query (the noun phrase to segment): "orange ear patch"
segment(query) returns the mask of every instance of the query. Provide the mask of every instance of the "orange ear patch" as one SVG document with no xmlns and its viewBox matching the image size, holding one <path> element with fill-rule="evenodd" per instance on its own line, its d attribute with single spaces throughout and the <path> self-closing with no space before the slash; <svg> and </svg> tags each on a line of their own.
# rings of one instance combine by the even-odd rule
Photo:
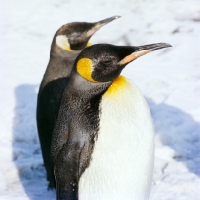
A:
<svg viewBox="0 0 200 200">
<path fill-rule="evenodd" d="M 98 82 L 96 81 L 92 78 L 92 61 L 88 58 L 83 58 L 81 59 L 77 62 L 76 68 L 77 66 L 77 70 L 80 75 L 87 80 L 91 82 Z"/>
<path fill-rule="evenodd" d="M 62 49 L 66 51 L 73 51 L 75 50 L 71 50 L 70 45 L 68 41 L 68 38 L 64 35 L 58 35 L 56 38 L 56 45 Z"/>
</svg>

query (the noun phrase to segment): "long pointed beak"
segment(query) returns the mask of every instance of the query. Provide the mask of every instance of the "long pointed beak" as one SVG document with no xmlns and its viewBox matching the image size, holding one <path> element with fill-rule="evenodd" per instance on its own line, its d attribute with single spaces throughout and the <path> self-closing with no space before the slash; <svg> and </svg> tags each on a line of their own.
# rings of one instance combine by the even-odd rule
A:
<svg viewBox="0 0 200 200">
<path fill-rule="evenodd" d="M 120 61 L 119 64 L 122 65 L 126 64 L 138 58 L 139 57 L 144 55 L 150 52 L 161 49 L 165 48 L 172 47 L 170 44 L 164 43 L 155 43 L 157 44 L 152 44 L 141 46 L 135 47 L 135 49 L 133 53 L 127 56 Z"/>
<path fill-rule="evenodd" d="M 93 28 L 88 31 L 87 33 L 87 37 L 90 37 L 98 30 L 103 26 L 112 21 L 121 17 L 122 16 L 112 16 L 114 17 L 107 18 L 103 20 L 96 22 L 94 24 Z"/>
</svg>

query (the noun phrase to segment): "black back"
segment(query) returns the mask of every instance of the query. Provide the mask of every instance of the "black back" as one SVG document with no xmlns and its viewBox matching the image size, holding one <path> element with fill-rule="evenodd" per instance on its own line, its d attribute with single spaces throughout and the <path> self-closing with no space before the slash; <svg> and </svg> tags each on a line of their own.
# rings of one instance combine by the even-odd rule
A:
<svg viewBox="0 0 200 200">
<path fill-rule="evenodd" d="M 39 90 L 37 102 L 37 107 L 36 114 L 38 133 L 40 141 L 42 153 L 44 164 L 47 174 L 47 179 L 49 182 L 49 189 L 55 188 L 55 180 L 52 166 L 51 165 L 50 154 L 50 150 L 53 132 L 58 113 L 63 92 L 68 82 L 69 77 L 74 63 L 74 61 L 80 51 L 73 52 L 69 52 L 62 50 L 55 46 L 53 41 L 51 52 L 51 57 L 42 81 Z"/>
<path fill-rule="evenodd" d="M 44 165 L 46 169 L 47 173 L 47 179 L 49 182 L 49 188 L 51 188 L 55 187 L 55 181 L 52 166 L 51 167 L 50 152 L 51 140 L 53 132 L 53 131 L 57 117 L 63 91 L 68 81 L 68 78 L 61 78 L 50 82 L 39 92 L 37 102 L 37 122 L 39 137 L 41 145 L 43 159 L 44 161 Z"/>
</svg>

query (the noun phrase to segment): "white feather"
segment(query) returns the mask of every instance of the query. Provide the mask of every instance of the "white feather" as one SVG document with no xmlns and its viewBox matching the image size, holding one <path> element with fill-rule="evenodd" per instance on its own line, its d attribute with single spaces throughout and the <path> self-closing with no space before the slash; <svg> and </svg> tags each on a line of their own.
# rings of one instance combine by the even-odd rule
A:
<svg viewBox="0 0 200 200">
<path fill-rule="evenodd" d="M 83 174 L 79 182 L 79 200 L 144 200 L 148 199 L 151 185 L 153 169 L 154 145 L 154 136 L 152 123 L 149 108 L 143 96 L 137 87 L 132 83 L 125 79 L 125 86 L 118 88 L 116 92 L 112 95 L 107 93 L 103 95 L 100 107 L 101 111 L 100 120 L 100 128 L 97 140 L 95 144 L 90 164 Z"/>
</svg>

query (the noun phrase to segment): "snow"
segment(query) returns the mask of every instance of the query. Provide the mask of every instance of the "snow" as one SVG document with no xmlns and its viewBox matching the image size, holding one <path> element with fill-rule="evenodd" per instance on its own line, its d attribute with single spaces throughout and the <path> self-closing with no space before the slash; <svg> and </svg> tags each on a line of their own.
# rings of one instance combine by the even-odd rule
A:
<svg viewBox="0 0 200 200">
<path fill-rule="evenodd" d="M 57 0 L 38 0 L 32 1 L 18 0 L 0 1 L 0 51 L 1 55 L 0 62 L 1 69 L 0 78 L 1 82 L 0 87 L 0 120 L 0 199 L 5 200 L 15 199 L 25 200 L 29 199 L 34 200 L 39 199 L 48 200 L 55 199 L 55 191 L 47 191 L 47 184 L 36 127 L 35 116 L 37 94 L 38 88 L 48 62 L 51 42 L 56 30 L 65 23 L 76 21 L 85 21 L 92 22 L 116 15 L 121 15 L 122 17 L 105 26 L 94 35 L 90 41 L 94 43 L 109 43 L 117 45 L 141 45 L 160 42 L 170 43 L 173 47 L 151 53 L 129 64 L 122 73 L 137 84 L 145 96 L 150 106 L 155 127 L 155 169 L 150 200 L 196 200 L 200 199 L 200 86 L 200 0 L 179 0 L 173 1 L 143 0 L 98 0 L 94 1 L 88 0 L 83 1 Z"/>
</svg>

